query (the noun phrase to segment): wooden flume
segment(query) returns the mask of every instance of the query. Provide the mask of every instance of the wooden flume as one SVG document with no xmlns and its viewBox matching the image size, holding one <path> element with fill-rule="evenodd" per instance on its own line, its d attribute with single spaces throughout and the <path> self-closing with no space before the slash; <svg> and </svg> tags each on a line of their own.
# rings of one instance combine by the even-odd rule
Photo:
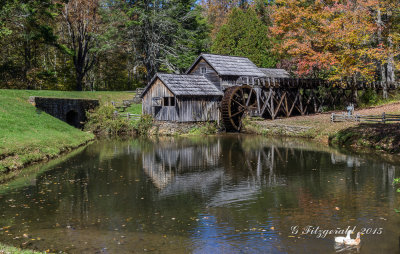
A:
<svg viewBox="0 0 400 254">
<path fill-rule="evenodd" d="M 357 91 L 361 90 L 366 91 L 371 89 L 377 91 L 381 90 L 383 95 L 387 94 L 387 90 L 396 89 L 399 83 L 393 82 L 336 82 L 317 79 L 273 78 L 251 78 L 241 77 L 234 86 L 229 86 L 224 88 L 224 95 L 221 102 L 221 113 L 224 124 L 227 131 L 233 132 L 241 130 L 243 118 L 247 115 L 262 117 L 268 119 L 274 119 L 280 116 L 284 117 L 288 117 L 296 115 L 304 115 L 316 113 L 322 111 L 323 107 L 334 108 L 339 105 L 346 105 L 351 102 L 355 103 L 357 99 Z"/>
</svg>

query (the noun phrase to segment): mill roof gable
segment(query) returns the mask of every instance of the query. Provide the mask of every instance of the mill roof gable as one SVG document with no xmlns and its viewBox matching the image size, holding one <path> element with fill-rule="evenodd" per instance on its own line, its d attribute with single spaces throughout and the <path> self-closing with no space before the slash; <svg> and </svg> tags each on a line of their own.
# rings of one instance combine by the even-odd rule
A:
<svg viewBox="0 0 400 254">
<path fill-rule="evenodd" d="M 157 73 L 149 83 L 146 87 L 141 96 L 142 98 L 146 94 L 148 90 L 158 77 L 168 89 L 177 97 L 182 96 L 223 96 L 223 93 L 214 85 L 207 79 L 203 76 L 199 75 L 183 75 L 173 74 Z"/>
<path fill-rule="evenodd" d="M 202 58 L 221 76 L 243 76 L 262 77 L 266 77 L 265 73 L 260 70 L 252 61 L 245 57 L 232 56 L 209 54 L 201 54 L 196 60 L 192 66 L 190 67 L 186 73 L 189 73 L 197 64 Z"/>
</svg>

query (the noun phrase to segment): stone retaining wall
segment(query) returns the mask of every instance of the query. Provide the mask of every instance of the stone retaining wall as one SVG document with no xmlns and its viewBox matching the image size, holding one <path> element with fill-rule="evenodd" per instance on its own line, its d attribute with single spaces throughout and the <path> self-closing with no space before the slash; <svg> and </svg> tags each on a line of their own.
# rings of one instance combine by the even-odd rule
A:
<svg viewBox="0 0 400 254">
<path fill-rule="evenodd" d="M 31 97 L 29 100 L 34 102 L 35 106 L 39 109 L 73 126 L 78 128 L 82 128 L 83 124 L 86 120 L 86 111 L 93 109 L 99 106 L 99 100 L 82 99 L 60 98 L 36 97 Z"/>
<path fill-rule="evenodd" d="M 189 133 L 191 129 L 205 125 L 206 123 L 199 122 L 191 123 L 192 122 L 186 123 L 181 123 L 162 121 L 158 121 L 154 122 L 153 126 L 150 130 L 149 135 L 171 136 L 185 134 Z"/>
</svg>

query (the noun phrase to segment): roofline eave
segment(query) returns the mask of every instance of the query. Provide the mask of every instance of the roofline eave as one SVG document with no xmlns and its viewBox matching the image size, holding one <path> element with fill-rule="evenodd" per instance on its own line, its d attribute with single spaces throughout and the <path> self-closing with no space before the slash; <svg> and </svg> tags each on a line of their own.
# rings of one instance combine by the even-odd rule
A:
<svg viewBox="0 0 400 254">
<path fill-rule="evenodd" d="M 176 97 L 176 94 L 171 90 L 163 79 L 158 75 L 160 73 L 156 73 L 152 79 L 145 88 L 145 89 L 142 93 L 140 97 L 141 98 L 145 97 L 144 96 L 147 92 L 151 86 L 157 78 L 160 79 L 160 80 L 169 91 Z"/>
<path fill-rule="evenodd" d="M 212 64 L 208 61 L 207 60 L 204 56 L 203 53 L 201 53 L 194 62 L 188 69 L 185 73 L 185 74 L 189 74 L 189 72 L 193 70 L 193 69 L 197 64 L 200 60 L 202 58 L 218 75 L 222 76 L 222 74 L 216 70 L 214 66 L 212 66 Z"/>
</svg>

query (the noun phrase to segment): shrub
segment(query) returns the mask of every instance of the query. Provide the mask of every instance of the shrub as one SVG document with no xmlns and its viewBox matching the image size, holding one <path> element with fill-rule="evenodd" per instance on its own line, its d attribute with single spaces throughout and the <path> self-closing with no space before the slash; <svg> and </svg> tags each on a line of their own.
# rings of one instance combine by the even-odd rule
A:
<svg viewBox="0 0 400 254">
<path fill-rule="evenodd" d="M 120 117 L 114 114 L 115 110 L 114 106 L 110 105 L 104 105 L 99 107 L 95 110 L 87 113 L 87 121 L 85 125 L 85 130 L 90 131 L 97 135 L 115 135 L 113 136 L 124 134 L 131 134 L 134 130 L 132 123 L 128 120 Z"/>
<path fill-rule="evenodd" d="M 203 125 L 201 125 L 191 128 L 188 134 L 195 135 L 207 135 L 216 134 L 218 131 L 217 124 L 214 122 L 207 122 Z"/>
<path fill-rule="evenodd" d="M 136 131 L 139 135 L 147 135 L 149 131 L 153 124 L 153 119 L 151 115 L 148 115 L 146 114 L 141 116 L 140 120 L 137 121 L 133 123 L 133 126 Z"/>
<path fill-rule="evenodd" d="M 375 104 L 379 102 L 379 99 L 377 93 L 372 89 L 367 89 L 360 97 L 360 102 L 365 105 L 371 105 Z"/>
</svg>

